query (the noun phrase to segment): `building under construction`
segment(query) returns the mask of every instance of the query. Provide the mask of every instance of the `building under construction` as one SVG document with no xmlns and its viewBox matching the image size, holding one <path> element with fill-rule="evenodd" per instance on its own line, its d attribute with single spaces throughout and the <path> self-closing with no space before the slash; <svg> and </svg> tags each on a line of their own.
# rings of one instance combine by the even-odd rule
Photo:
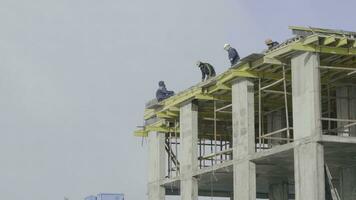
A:
<svg viewBox="0 0 356 200">
<path fill-rule="evenodd" d="M 240 62 L 220 75 L 192 87 L 158 103 L 147 103 L 144 117 L 145 123 L 142 129 L 136 131 L 134 135 L 148 138 L 149 163 L 148 168 L 148 200 L 164 200 L 166 195 L 178 195 L 183 200 L 197 200 L 198 196 L 227 197 L 236 200 L 253 200 L 257 198 L 276 200 L 356 200 L 356 32 L 314 28 L 290 27 L 294 36 L 275 47 L 262 53 L 252 54 L 240 60 Z"/>
</svg>

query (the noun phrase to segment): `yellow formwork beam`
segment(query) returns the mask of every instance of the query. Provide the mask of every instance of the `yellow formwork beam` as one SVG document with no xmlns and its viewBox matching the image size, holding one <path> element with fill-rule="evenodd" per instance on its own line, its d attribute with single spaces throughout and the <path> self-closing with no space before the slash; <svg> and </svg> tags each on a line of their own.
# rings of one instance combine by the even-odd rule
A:
<svg viewBox="0 0 356 200">
<path fill-rule="evenodd" d="M 309 37 L 308 37 L 304 40 L 302 41 L 304 42 L 300 42 L 304 45 L 314 44 L 319 41 L 319 36 L 317 35 L 313 35 Z"/>
<path fill-rule="evenodd" d="M 149 132 L 150 131 L 142 130 L 138 130 L 134 131 L 134 136 L 139 137 L 147 137 Z"/>
<path fill-rule="evenodd" d="M 337 47 L 342 47 L 347 45 L 348 43 L 348 39 L 346 38 L 340 38 L 337 43 L 336 46 Z"/>
<path fill-rule="evenodd" d="M 335 42 L 336 42 L 336 40 L 335 36 L 327 36 L 329 37 L 325 37 L 323 43 L 321 44 L 326 46 L 331 44 Z"/>
<path fill-rule="evenodd" d="M 339 55 L 356 55 L 356 48 L 344 48 L 338 47 L 324 46 L 312 45 L 308 45 L 294 44 L 291 48 L 292 50 L 299 51 L 313 52 L 320 53 L 332 54 Z"/>
</svg>

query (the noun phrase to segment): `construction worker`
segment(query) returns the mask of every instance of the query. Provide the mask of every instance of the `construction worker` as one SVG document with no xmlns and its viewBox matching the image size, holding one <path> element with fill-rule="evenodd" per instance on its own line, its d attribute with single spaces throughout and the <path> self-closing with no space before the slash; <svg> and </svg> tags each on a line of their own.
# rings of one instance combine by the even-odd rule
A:
<svg viewBox="0 0 356 200">
<path fill-rule="evenodd" d="M 233 66 L 240 60 L 240 58 L 238 52 L 237 53 L 236 49 L 233 48 L 229 45 L 231 44 L 225 44 L 224 47 L 224 51 L 225 49 L 228 53 L 228 57 L 230 61 L 232 67 Z"/>
<path fill-rule="evenodd" d="M 267 39 L 266 38 L 265 43 L 268 47 L 268 51 L 269 50 L 279 45 L 280 44 L 276 41 L 271 40 L 273 39 Z"/>
<path fill-rule="evenodd" d="M 169 91 L 166 89 L 166 85 L 165 85 L 164 81 L 159 81 L 159 88 L 156 92 L 156 98 L 159 102 L 164 100 L 174 95 L 174 91 Z"/>
<path fill-rule="evenodd" d="M 202 75 L 202 81 L 208 80 L 209 78 L 217 76 L 216 75 L 214 68 L 211 64 L 207 63 L 204 63 L 200 61 L 197 61 L 196 65 L 200 68 Z"/>
</svg>

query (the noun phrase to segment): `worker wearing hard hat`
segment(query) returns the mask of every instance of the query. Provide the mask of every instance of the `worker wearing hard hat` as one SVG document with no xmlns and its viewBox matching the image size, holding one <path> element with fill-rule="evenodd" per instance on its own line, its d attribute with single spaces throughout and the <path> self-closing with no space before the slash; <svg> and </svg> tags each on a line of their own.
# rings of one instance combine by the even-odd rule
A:
<svg viewBox="0 0 356 200">
<path fill-rule="evenodd" d="M 265 43 L 268 47 L 268 50 L 270 50 L 279 45 L 280 44 L 276 41 L 271 40 L 273 39 L 267 39 L 266 38 Z"/>
<path fill-rule="evenodd" d="M 228 57 L 230 61 L 232 67 L 233 66 L 240 60 L 240 58 L 238 52 L 237 53 L 236 49 L 233 48 L 229 45 L 231 44 L 225 44 L 224 47 L 224 51 L 225 49 L 228 53 Z"/>
<path fill-rule="evenodd" d="M 169 91 L 166 89 L 166 85 L 165 85 L 164 81 L 159 81 L 159 88 L 156 92 L 156 98 L 159 102 L 170 97 L 174 95 L 174 92 L 173 91 Z"/>
<path fill-rule="evenodd" d="M 216 75 L 216 73 L 213 66 L 212 65 L 208 63 L 204 63 L 200 61 L 197 61 L 196 65 L 200 68 L 202 75 L 202 81 L 208 80 L 209 78 L 217 76 Z"/>
</svg>

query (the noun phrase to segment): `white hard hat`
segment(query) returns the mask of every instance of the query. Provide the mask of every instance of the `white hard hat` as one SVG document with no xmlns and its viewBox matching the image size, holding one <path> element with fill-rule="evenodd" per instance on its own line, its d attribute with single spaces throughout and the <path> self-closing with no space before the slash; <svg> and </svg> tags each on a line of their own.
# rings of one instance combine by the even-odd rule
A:
<svg viewBox="0 0 356 200">
<path fill-rule="evenodd" d="M 265 44 L 268 45 L 272 44 L 273 43 L 272 39 L 269 38 L 265 40 Z"/>
<path fill-rule="evenodd" d="M 230 44 L 225 44 L 224 47 L 225 50 L 228 50 L 230 48 Z"/>
</svg>

